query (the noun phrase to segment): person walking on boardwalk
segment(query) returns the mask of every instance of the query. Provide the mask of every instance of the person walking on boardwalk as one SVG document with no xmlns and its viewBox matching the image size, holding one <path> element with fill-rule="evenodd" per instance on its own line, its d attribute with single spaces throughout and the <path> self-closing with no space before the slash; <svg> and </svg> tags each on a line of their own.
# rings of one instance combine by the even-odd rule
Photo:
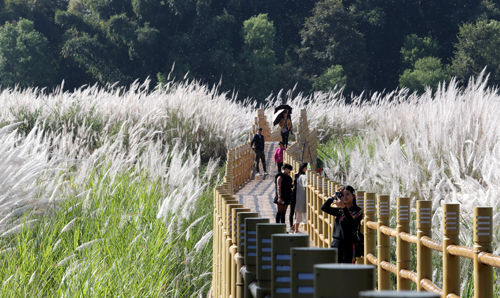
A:
<svg viewBox="0 0 500 298">
<path fill-rule="evenodd" d="M 251 142 L 251 147 L 252 145 L 256 155 L 255 164 L 256 171 L 256 175 L 260 175 L 259 164 L 259 160 L 261 160 L 265 176 L 266 174 L 267 176 L 266 162 L 264 150 L 264 137 L 262 134 L 262 128 L 259 128 L 257 132 L 253 138 Z"/>
<path fill-rule="evenodd" d="M 289 147 L 288 146 L 288 140 L 289 134 L 292 129 L 292 125 L 291 121 L 288 116 L 288 110 L 285 110 L 284 114 L 283 112 L 283 117 L 280 121 L 279 123 L 281 130 L 282 141 L 285 148 Z"/>
<path fill-rule="evenodd" d="M 274 154 L 274 162 L 277 166 L 277 171 L 279 174 L 282 170 L 283 162 L 283 151 L 287 149 L 283 147 L 283 142 L 279 142 L 279 148 L 277 148 Z"/>
<path fill-rule="evenodd" d="M 355 261 L 353 256 L 354 238 L 354 234 L 358 227 L 362 219 L 362 211 L 356 204 L 355 191 L 352 186 L 348 186 L 339 188 L 334 197 L 328 198 L 320 209 L 324 212 L 335 216 L 335 219 L 332 236 L 333 240 L 330 247 L 338 249 L 338 263 L 354 263 Z M 336 208 L 330 206 L 335 201 Z"/>
<path fill-rule="evenodd" d="M 306 224 L 307 217 L 306 210 L 306 191 L 307 183 L 306 174 L 308 163 L 302 163 L 297 174 L 295 174 L 293 187 L 292 198 L 289 220 L 290 220 L 290 224 L 294 233 L 298 233 L 299 228 L 300 224 Z M 295 212 L 295 222 L 293 218 Z"/>
<path fill-rule="evenodd" d="M 276 223 L 285 223 L 285 216 L 288 205 L 290 204 L 292 191 L 293 182 L 291 176 L 290 178 L 290 173 L 293 168 L 290 164 L 284 164 L 283 168 L 281 173 L 279 173 L 275 176 L 276 190 L 275 198 L 274 202 L 277 206 Z"/>
</svg>

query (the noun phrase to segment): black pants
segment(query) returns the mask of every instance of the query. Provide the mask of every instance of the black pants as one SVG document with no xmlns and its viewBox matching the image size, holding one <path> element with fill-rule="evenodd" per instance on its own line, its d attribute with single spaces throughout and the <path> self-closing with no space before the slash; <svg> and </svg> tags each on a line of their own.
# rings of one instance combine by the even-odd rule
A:
<svg viewBox="0 0 500 298">
<path fill-rule="evenodd" d="M 281 132 L 282 139 L 283 145 L 286 149 L 288 147 L 288 143 L 289 131 L 285 132 L 286 133 Z"/>
<path fill-rule="evenodd" d="M 290 227 L 293 227 L 294 219 L 295 207 L 296 203 L 295 200 L 292 200 L 290 204 L 290 211 L 289 215 Z"/>
<path fill-rule="evenodd" d="M 338 252 L 338 263 L 347 263 L 352 264 L 353 258 L 353 243 L 349 241 L 346 241 L 342 239 L 334 239 L 331 244 L 331 248 L 337 248 Z"/>
<path fill-rule="evenodd" d="M 277 164 L 278 172 L 279 174 L 282 170 L 283 162 L 279 162 Z"/>
<path fill-rule="evenodd" d="M 256 172 L 259 173 L 259 159 L 262 163 L 262 167 L 263 165 L 264 172 L 267 172 L 266 167 L 266 163 L 265 154 L 263 150 L 261 151 L 256 151 L 256 157 L 255 162 Z"/>
</svg>

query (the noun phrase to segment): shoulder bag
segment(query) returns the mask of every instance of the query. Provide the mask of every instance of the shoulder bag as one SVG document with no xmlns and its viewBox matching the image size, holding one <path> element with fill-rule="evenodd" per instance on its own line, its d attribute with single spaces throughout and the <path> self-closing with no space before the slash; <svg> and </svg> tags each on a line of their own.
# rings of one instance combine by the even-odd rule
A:
<svg viewBox="0 0 500 298">
<path fill-rule="evenodd" d="M 356 257 L 360 257 L 364 256 L 364 235 L 360 230 L 360 224 L 359 224 L 357 229 L 354 234 L 355 254 Z"/>
</svg>

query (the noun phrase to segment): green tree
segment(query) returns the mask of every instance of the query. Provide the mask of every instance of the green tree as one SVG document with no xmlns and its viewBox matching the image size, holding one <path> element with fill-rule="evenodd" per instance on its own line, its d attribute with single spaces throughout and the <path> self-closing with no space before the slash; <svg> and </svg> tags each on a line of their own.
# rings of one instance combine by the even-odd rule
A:
<svg viewBox="0 0 500 298">
<path fill-rule="evenodd" d="M 34 29 L 33 22 L 21 18 L 15 25 L 7 23 L 0 28 L 0 82 L 3 87 L 9 86 L 13 86 L 17 84 L 21 87 L 36 86 L 48 86 L 54 84 L 55 74 L 54 68 L 51 64 L 52 58 L 47 39 Z"/>
<path fill-rule="evenodd" d="M 333 89 L 336 87 L 342 88 L 346 83 L 348 78 L 344 74 L 343 69 L 341 65 L 334 65 L 327 69 L 327 71 L 320 76 L 312 79 L 312 91 L 328 91 Z"/>
<path fill-rule="evenodd" d="M 252 17 L 244 22 L 242 33 L 244 41 L 244 59 L 246 63 L 246 69 L 247 79 L 243 89 L 247 89 L 249 95 L 262 99 L 269 95 L 272 90 L 275 79 L 276 63 L 275 53 L 273 48 L 276 31 L 272 22 L 267 19 L 267 14 L 260 14 L 257 16 Z"/>
<path fill-rule="evenodd" d="M 405 41 L 401 50 L 401 60 L 403 68 L 404 69 L 412 68 L 415 65 L 416 61 L 422 58 L 431 56 L 438 57 L 440 48 L 436 40 L 431 37 L 427 37 L 421 38 L 414 34 L 406 36 Z"/>
<path fill-rule="evenodd" d="M 440 59 L 435 57 L 426 57 L 418 59 L 415 63 L 414 68 L 405 70 L 399 81 L 401 87 L 407 87 L 412 91 L 416 91 L 421 95 L 424 91 L 426 86 L 428 86 L 435 90 L 441 82 L 448 82 L 450 78 L 449 70 L 447 66 L 443 66 Z"/>
<path fill-rule="evenodd" d="M 362 34 L 356 29 L 357 25 L 354 16 L 349 11 L 344 8 L 341 0 L 322 0 L 316 4 L 311 17 L 307 19 L 304 28 L 301 32 L 302 42 L 302 48 L 300 49 L 301 65 L 304 74 L 311 77 L 325 73 L 328 67 L 332 65 L 342 65 L 346 78 L 346 92 L 356 91 L 360 92 L 368 86 L 366 79 L 367 59 L 364 39 Z"/>
<path fill-rule="evenodd" d="M 490 74 L 490 83 L 496 84 L 500 84 L 500 50 L 500 22 L 493 20 L 482 20 L 472 24 L 465 24 L 461 26 L 456 47 L 455 55 L 452 64 L 452 74 L 458 78 L 462 83 L 466 83 L 471 76 L 478 76 L 485 67 Z"/>
</svg>

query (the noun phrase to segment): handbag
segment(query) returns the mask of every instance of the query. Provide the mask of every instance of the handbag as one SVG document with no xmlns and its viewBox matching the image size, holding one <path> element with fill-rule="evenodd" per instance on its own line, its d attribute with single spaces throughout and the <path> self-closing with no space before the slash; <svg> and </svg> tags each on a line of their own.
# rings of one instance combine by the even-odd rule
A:
<svg viewBox="0 0 500 298">
<path fill-rule="evenodd" d="M 356 257 L 360 257 L 364 256 L 364 235 L 365 234 L 361 233 L 359 226 L 361 225 L 358 225 L 358 229 L 355 231 L 354 236 L 355 251 L 355 255 Z"/>
</svg>

